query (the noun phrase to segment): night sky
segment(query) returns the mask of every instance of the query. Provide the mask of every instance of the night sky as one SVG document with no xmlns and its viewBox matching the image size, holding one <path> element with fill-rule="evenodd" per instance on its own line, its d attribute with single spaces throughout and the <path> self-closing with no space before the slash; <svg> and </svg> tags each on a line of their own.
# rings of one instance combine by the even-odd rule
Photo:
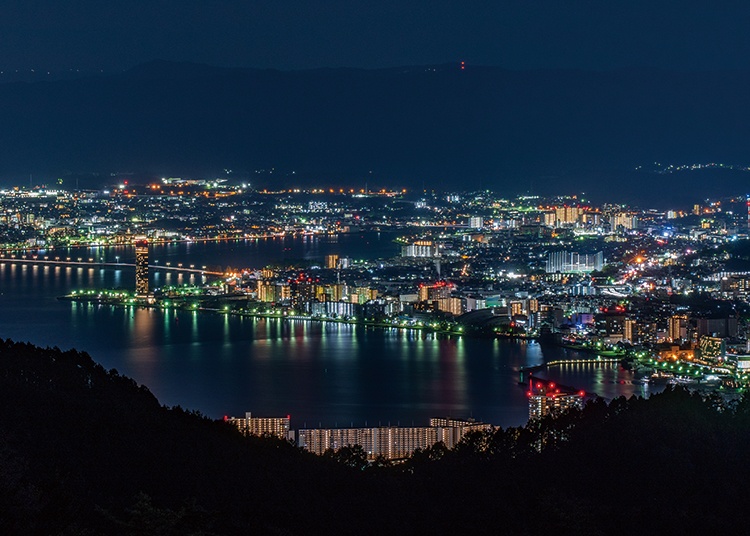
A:
<svg viewBox="0 0 750 536">
<path fill-rule="evenodd" d="M 155 175 L 216 176 L 231 168 L 241 176 L 258 178 L 257 170 L 278 170 L 259 180 L 293 186 L 328 184 L 351 187 L 371 178 L 379 186 L 435 187 L 489 187 L 515 193 L 601 193 L 601 197 L 644 198 L 668 203 L 678 196 L 689 199 L 744 191 L 748 173 L 651 175 L 655 162 L 666 165 L 717 163 L 750 168 L 750 67 L 750 2 L 518 0 L 497 2 L 419 1 L 299 1 L 162 0 L 106 2 L 99 0 L 5 0 L 0 17 L 0 183 L 15 184 L 33 174 L 41 183 L 63 177 L 108 177 L 124 171 L 144 178 Z"/>
<path fill-rule="evenodd" d="M 428 1 L 286 0 L 161 0 L 104 2 L 100 0 L 5 0 L 0 15 L 0 67 L 7 69 L 89 69 L 120 70 L 155 59 L 198 62 L 221 66 L 297 69 L 328 67 L 370 68 L 441 63 L 462 60 L 475 64 L 499 66 L 511 69 L 572 68 L 603 70 L 626 68 L 746 69 L 750 56 L 750 3 L 743 1 L 708 2 L 643 0 L 606 0 Z"/>
</svg>

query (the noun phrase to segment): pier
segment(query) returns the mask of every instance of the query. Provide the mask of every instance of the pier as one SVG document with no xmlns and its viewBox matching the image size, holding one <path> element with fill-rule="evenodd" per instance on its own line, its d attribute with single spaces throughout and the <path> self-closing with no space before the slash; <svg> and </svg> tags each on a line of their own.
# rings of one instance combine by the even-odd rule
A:
<svg viewBox="0 0 750 536">
<path fill-rule="evenodd" d="M 520 375 L 520 382 L 525 383 L 525 374 L 532 374 L 541 370 L 543 370 L 552 366 L 569 365 L 587 365 L 610 364 L 617 364 L 622 361 L 622 357 L 618 358 L 608 358 L 598 357 L 594 359 L 576 359 L 570 360 L 562 359 L 527 367 L 521 367 L 519 371 Z"/>
</svg>

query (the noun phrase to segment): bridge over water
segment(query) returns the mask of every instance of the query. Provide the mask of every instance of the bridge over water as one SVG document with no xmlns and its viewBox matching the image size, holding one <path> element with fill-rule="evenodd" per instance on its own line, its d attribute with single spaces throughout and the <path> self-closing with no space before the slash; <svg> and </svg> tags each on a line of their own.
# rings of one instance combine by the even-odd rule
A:
<svg viewBox="0 0 750 536">
<path fill-rule="evenodd" d="M 0 263 L 51 266 L 68 266 L 98 268 L 134 268 L 136 263 L 112 262 L 99 261 L 94 258 L 85 259 L 81 257 L 73 258 L 69 257 L 41 258 L 18 257 L 14 255 L 0 254 Z M 178 266 L 150 264 L 148 269 L 153 270 L 184 273 L 191 273 L 204 275 L 223 276 L 222 272 L 211 271 L 204 268 L 197 268 L 193 265 L 186 267 L 181 264 L 176 265 Z"/>
</svg>

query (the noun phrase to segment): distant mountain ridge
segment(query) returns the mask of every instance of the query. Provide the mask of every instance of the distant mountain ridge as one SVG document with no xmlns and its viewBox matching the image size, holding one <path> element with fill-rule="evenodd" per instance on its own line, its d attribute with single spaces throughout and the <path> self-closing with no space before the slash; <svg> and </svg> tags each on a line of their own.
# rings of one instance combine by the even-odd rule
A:
<svg viewBox="0 0 750 536">
<path fill-rule="evenodd" d="M 587 192 L 592 195 L 641 197 L 647 188 L 654 196 L 706 196 L 713 181 L 630 173 L 636 166 L 655 161 L 746 163 L 750 128 L 750 71 L 693 72 L 649 71 L 590 72 L 577 70 L 519 71 L 452 64 L 368 70 L 356 69 L 327 69 L 288 71 L 213 67 L 205 65 L 156 61 L 116 74 L 69 80 L 0 84 L 0 180 L 8 183 L 32 173 L 45 177 L 92 171 L 106 174 L 118 170 L 188 176 L 215 175 L 226 167 L 251 177 L 255 169 L 275 168 L 298 184 L 328 182 L 348 185 L 369 179 L 379 184 L 440 188 L 490 187 L 511 193 Z M 728 179 L 730 189 L 743 187 L 743 176 Z"/>
</svg>

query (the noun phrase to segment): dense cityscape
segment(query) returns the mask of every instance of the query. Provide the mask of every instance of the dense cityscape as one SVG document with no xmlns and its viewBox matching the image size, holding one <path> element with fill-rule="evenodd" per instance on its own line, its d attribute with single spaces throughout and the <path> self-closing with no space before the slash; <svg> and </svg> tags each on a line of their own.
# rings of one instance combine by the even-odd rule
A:
<svg viewBox="0 0 750 536">
<path fill-rule="evenodd" d="M 744 499 L 750 474 L 750 134 L 749 3 L 648 2 L 391 2 L 75 1 L 5 2 L 0 47 L 0 535 L 216 536 L 221 535 L 519 535 L 743 534 L 750 521 Z"/>
<path fill-rule="evenodd" d="M 748 385 L 748 295 L 750 287 L 749 209 L 745 196 L 710 200 L 694 206 L 660 210 L 611 204 L 595 205 L 580 196 L 504 198 L 493 192 L 417 192 L 361 189 L 255 190 L 248 184 L 222 180 L 163 179 L 152 184 L 119 184 L 99 191 L 17 187 L 0 192 L 3 245 L 0 263 L 55 267 L 67 265 L 136 270 L 130 287 L 74 291 L 61 299 L 115 306 L 183 309 L 218 314 L 356 324 L 453 336 L 509 338 L 546 341 L 584 353 L 584 360 L 617 363 L 644 372 L 643 382 L 680 384 L 704 392 L 721 392 L 729 398 L 739 396 Z M 263 266 L 171 265 L 149 255 L 149 245 L 178 242 L 282 240 L 286 237 L 369 233 L 391 233 L 401 256 L 364 260 L 336 254 Z M 534 370 L 521 371 L 521 380 L 528 382 L 529 416 L 536 419 L 583 403 L 586 392 L 533 379 Z M 355 442 L 371 444 L 369 458 L 393 448 L 375 447 L 374 430 L 366 438 L 322 430 L 300 430 L 295 441 L 318 454 Z M 390 443 L 410 446 L 387 457 L 398 458 L 437 442 L 441 432 L 434 428 L 389 428 L 392 433 L 412 434 Z M 234 418 L 246 433 L 268 433 L 295 440 L 287 418 L 278 417 L 271 428 Z M 177 286 L 149 287 L 149 272 L 160 270 L 191 274 L 190 281 Z M 457 443 L 456 430 L 490 426 L 453 418 L 448 446 Z M 125 247 L 114 262 L 104 260 L 107 247 Z M 75 256 L 83 247 L 90 257 Z"/>
</svg>

